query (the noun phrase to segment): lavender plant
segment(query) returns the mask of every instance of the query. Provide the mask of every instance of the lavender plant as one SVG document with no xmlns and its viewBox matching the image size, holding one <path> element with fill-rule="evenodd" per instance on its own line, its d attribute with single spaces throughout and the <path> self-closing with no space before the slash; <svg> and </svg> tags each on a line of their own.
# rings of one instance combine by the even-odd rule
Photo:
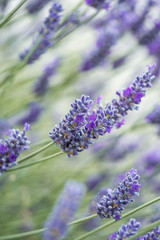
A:
<svg viewBox="0 0 160 240">
<path fill-rule="evenodd" d="M 160 65 L 159 36 L 160 32 L 159 15 L 159 0 L 124 0 L 110 1 L 104 0 L 54 1 L 28 0 L 17 1 L 0 0 L 0 65 L 0 100 L 0 197 L 1 201 L 0 214 L 0 240 L 9 239 L 28 239 L 32 240 L 51 239 L 81 240 L 86 239 L 128 239 L 132 240 L 147 239 L 159 239 L 159 214 L 155 207 L 160 202 L 159 189 L 159 137 L 155 133 L 155 126 L 159 129 L 159 73 Z M 149 69 L 142 74 L 137 74 L 147 65 Z M 97 140 L 92 151 L 86 151 Z M 131 83 L 132 76 L 138 76 Z M 25 129 L 19 130 L 23 124 Z M 27 130 L 31 130 L 28 138 Z M 149 108 L 154 110 L 149 114 Z M 142 178 L 139 184 L 139 174 Z M 116 90 L 116 97 L 112 96 Z M 83 204 L 79 208 L 83 197 Z"/>
</svg>

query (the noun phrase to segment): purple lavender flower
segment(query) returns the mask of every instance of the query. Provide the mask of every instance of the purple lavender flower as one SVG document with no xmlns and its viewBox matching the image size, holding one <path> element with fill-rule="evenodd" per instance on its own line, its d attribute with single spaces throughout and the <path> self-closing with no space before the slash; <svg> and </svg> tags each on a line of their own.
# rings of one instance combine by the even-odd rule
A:
<svg viewBox="0 0 160 240">
<path fill-rule="evenodd" d="M 125 225 L 123 224 L 119 230 L 112 235 L 109 235 L 109 238 L 106 240 L 123 240 L 133 236 L 136 234 L 140 227 L 140 223 L 138 222 L 134 219 L 130 219 L 130 221 Z"/>
<path fill-rule="evenodd" d="M 127 60 L 127 56 L 122 56 L 124 57 L 121 57 L 115 60 L 112 64 L 112 65 L 114 69 L 119 67 L 123 65 L 126 61 Z"/>
<path fill-rule="evenodd" d="M 154 78 L 151 72 L 153 66 L 149 67 L 148 71 L 142 75 L 140 75 L 135 79 L 127 89 L 122 92 L 118 91 L 117 95 L 119 99 L 113 99 L 111 103 L 107 103 L 105 108 L 103 108 L 98 104 L 97 109 L 92 109 L 95 102 L 91 100 L 89 96 L 82 96 L 81 99 L 76 99 L 71 105 L 72 109 L 59 124 L 59 126 L 56 125 L 52 132 L 49 133 L 50 138 L 58 145 L 60 145 L 62 150 L 67 153 L 69 157 L 73 155 L 77 155 L 78 153 L 83 151 L 89 148 L 89 145 L 94 143 L 94 140 L 103 135 L 110 132 L 114 126 L 118 128 L 121 125 L 123 117 L 127 115 L 129 110 L 138 109 L 138 105 L 141 101 L 141 98 L 146 94 L 146 88 L 151 88 L 151 82 Z"/>
<path fill-rule="evenodd" d="M 106 57 L 110 54 L 111 47 L 115 44 L 118 36 L 118 33 L 116 29 L 112 28 L 112 30 L 105 32 L 100 33 L 100 35 L 97 41 L 96 45 L 92 51 L 91 49 L 91 51 L 88 55 L 84 60 L 81 65 L 80 70 L 83 71 L 88 71 L 100 65 L 104 62 Z"/>
<path fill-rule="evenodd" d="M 85 0 L 87 4 L 97 9 L 102 9 L 103 8 L 107 10 L 109 9 L 110 5 L 108 1 L 106 0 Z"/>
<path fill-rule="evenodd" d="M 72 181 L 74 180 L 69 180 L 66 184 L 54 207 L 50 215 L 44 225 L 45 228 L 47 228 L 43 235 L 43 239 L 46 240 L 58 240 L 62 238 L 67 237 L 66 236 L 68 232 L 68 228 L 67 224 L 73 219 L 75 213 L 78 209 L 84 195 L 85 191 L 84 185 L 78 182 Z"/>
<path fill-rule="evenodd" d="M 160 238 L 160 227 L 159 226 L 155 228 L 154 228 L 152 232 L 149 232 L 145 235 L 136 239 L 137 240 L 159 240 Z"/>
<path fill-rule="evenodd" d="M 44 53 L 45 53 L 47 49 L 53 46 L 53 40 L 52 40 L 54 32 L 55 32 L 60 21 L 60 12 L 62 11 L 62 7 L 61 4 L 55 3 L 54 3 L 51 8 L 49 12 L 49 16 L 45 19 L 44 24 L 44 25 L 40 30 L 37 38 L 36 41 L 33 42 L 33 47 L 32 45 L 31 49 L 25 50 L 25 52 L 21 54 L 20 55 L 20 59 L 23 60 L 25 59 L 29 52 L 31 52 L 34 47 L 38 41 L 40 41 L 38 45 L 32 53 L 27 62 L 29 64 L 33 63 L 36 60 Z"/>
<path fill-rule="evenodd" d="M 99 203 L 97 203 L 97 214 L 102 218 L 109 218 L 113 217 L 115 220 L 119 220 L 121 216 L 120 214 L 124 209 L 125 206 L 129 203 L 134 201 L 134 196 L 138 196 L 139 195 L 140 185 L 138 181 L 140 177 L 137 174 L 137 170 L 133 169 L 131 171 L 127 173 L 127 177 L 120 183 L 118 187 L 113 190 L 111 189 L 107 189 L 107 194 L 104 195 L 101 199 Z"/>
<path fill-rule="evenodd" d="M 49 81 L 49 80 L 55 73 L 60 63 L 60 59 L 57 59 L 55 60 L 48 65 L 44 70 L 43 74 L 34 85 L 33 90 L 33 92 L 37 94 L 38 95 L 42 95 L 46 93 L 48 87 Z"/>
<path fill-rule="evenodd" d="M 26 112 L 25 112 L 24 116 L 20 118 L 20 119 L 16 121 L 18 124 L 22 124 L 22 125 L 26 122 L 33 123 L 37 121 L 40 116 L 43 109 L 43 107 L 37 102 L 32 102 L 29 107 L 28 111 Z"/>
<path fill-rule="evenodd" d="M 142 171 L 144 175 L 145 173 L 148 177 L 148 174 L 153 174 L 156 169 L 157 169 L 158 165 L 160 165 L 160 149 L 155 147 L 155 148 L 146 153 L 142 158 Z"/>
<path fill-rule="evenodd" d="M 160 105 L 156 105 L 152 112 L 146 116 L 146 119 L 149 123 L 154 124 L 160 125 Z"/>
<path fill-rule="evenodd" d="M 51 1 L 52 0 L 32 0 L 32 1 L 28 3 L 27 7 L 26 7 L 28 12 L 31 14 L 34 14 L 41 10 L 45 5 Z"/>
<path fill-rule="evenodd" d="M 90 191 L 92 190 L 104 180 L 106 179 L 107 175 L 104 173 L 100 173 L 102 174 L 95 174 L 88 177 L 86 181 L 86 185 L 89 192 Z"/>
<path fill-rule="evenodd" d="M 26 131 L 30 129 L 30 125 L 27 123 L 25 123 L 23 132 L 18 129 L 10 129 L 9 132 L 8 139 L 0 139 L 0 174 L 1 174 L 7 170 L 9 168 L 13 168 L 11 167 L 17 165 L 16 159 L 17 159 L 23 150 L 28 150 L 30 142 L 25 134 L 26 132 Z"/>
</svg>

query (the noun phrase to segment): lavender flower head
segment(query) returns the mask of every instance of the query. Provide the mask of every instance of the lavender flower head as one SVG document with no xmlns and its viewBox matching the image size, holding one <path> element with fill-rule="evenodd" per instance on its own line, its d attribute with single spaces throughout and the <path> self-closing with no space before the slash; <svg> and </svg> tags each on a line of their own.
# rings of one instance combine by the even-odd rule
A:
<svg viewBox="0 0 160 240">
<path fill-rule="evenodd" d="M 113 190 L 112 189 L 108 189 L 107 194 L 102 197 L 99 203 L 97 203 L 97 214 L 102 218 L 109 218 L 113 217 L 115 220 L 119 220 L 121 216 L 120 214 L 124 209 L 125 206 L 134 201 L 134 196 L 138 196 L 139 194 L 140 187 L 139 180 L 139 175 L 137 175 L 137 170 L 133 169 L 131 171 L 127 173 L 127 177 L 118 185 L 118 187 Z"/>
<path fill-rule="evenodd" d="M 160 125 L 160 105 L 159 105 L 155 106 L 155 107 L 151 113 L 146 116 L 146 119 L 149 123 L 154 124 Z"/>
<path fill-rule="evenodd" d="M 108 1 L 104 0 L 85 0 L 87 4 L 97 9 L 102 9 L 103 8 L 107 10 L 109 9 L 110 5 Z"/>
<path fill-rule="evenodd" d="M 148 232 L 147 234 L 143 236 L 138 238 L 137 240 L 159 240 L 160 238 L 160 227 L 159 226 L 155 228 L 154 228 L 152 232 Z"/>
<path fill-rule="evenodd" d="M 37 80 L 39 81 L 36 81 L 34 86 L 33 89 L 34 93 L 36 93 L 38 95 L 42 95 L 46 93 L 48 86 L 49 80 L 55 73 L 60 63 L 60 59 L 57 59 L 55 60 L 49 64 L 48 65 L 44 70 L 43 75 Z"/>
<path fill-rule="evenodd" d="M 62 11 L 62 7 L 61 4 L 57 3 L 54 3 L 50 9 L 49 14 L 49 15 L 45 20 L 43 25 L 39 31 L 37 39 L 33 42 L 33 44 L 31 48 L 26 50 L 21 54 L 20 55 L 20 59 L 23 60 L 27 57 L 30 52 L 31 54 L 26 62 L 29 64 L 31 64 L 36 60 L 44 53 L 45 53 L 47 49 L 53 46 L 53 35 L 57 28 L 59 24 L 60 20 L 60 12 Z M 38 45 L 35 49 L 36 44 L 38 44 Z M 32 51 L 33 49 L 33 53 Z"/>
<path fill-rule="evenodd" d="M 69 180 L 66 184 L 54 207 L 50 215 L 44 225 L 45 228 L 47 228 L 43 235 L 43 239 L 46 240 L 58 240 L 62 238 L 67 237 L 66 236 L 68 232 L 68 228 L 67 224 L 71 221 L 74 216 L 75 212 L 77 211 L 79 207 L 85 192 L 85 190 L 84 185 L 78 182 L 72 181 L 74 180 Z"/>
<path fill-rule="evenodd" d="M 124 123 L 124 118 L 128 113 L 129 110 L 137 110 L 142 97 L 144 97 L 146 92 L 146 88 L 151 88 L 151 82 L 154 78 L 151 72 L 152 67 L 149 67 L 148 71 L 142 75 L 139 75 L 132 83 L 129 87 L 122 92 L 118 91 L 117 93 L 118 99 L 113 99 L 111 103 L 107 103 L 105 109 L 96 101 L 91 100 L 89 96 L 82 95 L 81 99 L 76 99 L 71 105 L 72 109 L 70 111 L 60 123 L 54 127 L 52 132 L 49 133 L 50 138 L 58 145 L 60 145 L 62 150 L 67 153 L 69 157 L 73 155 L 77 155 L 78 153 L 88 149 L 90 144 L 93 144 L 95 139 L 107 133 L 110 133 L 113 127 L 120 128 Z M 96 109 L 93 107 L 96 106 Z"/>
<path fill-rule="evenodd" d="M 126 225 L 122 224 L 121 228 L 117 231 L 119 232 L 115 232 L 113 235 L 109 235 L 109 238 L 106 240 L 123 240 L 133 236 L 136 234 L 140 227 L 140 223 L 138 222 L 134 219 L 130 219 L 130 220 Z"/>
<path fill-rule="evenodd" d="M 41 10 L 45 5 L 51 1 L 52 0 L 32 0 L 32 1 L 28 3 L 27 7 L 26 7 L 28 12 L 31 14 L 34 14 Z"/>
<path fill-rule="evenodd" d="M 26 130 L 27 132 L 30 128 L 30 125 L 27 123 L 25 123 L 23 132 L 18 129 L 10 129 L 9 132 L 8 136 L 10 136 L 6 139 L 0 139 L 0 174 L 1 174 L 7 170 L 8 168 L 12 168 L 13 166 L 17 165 L 16 159 L 17 159 L 23 150 L 28 150 L 30 142 L 25 134 L 26 134 Z"/>
</svg>

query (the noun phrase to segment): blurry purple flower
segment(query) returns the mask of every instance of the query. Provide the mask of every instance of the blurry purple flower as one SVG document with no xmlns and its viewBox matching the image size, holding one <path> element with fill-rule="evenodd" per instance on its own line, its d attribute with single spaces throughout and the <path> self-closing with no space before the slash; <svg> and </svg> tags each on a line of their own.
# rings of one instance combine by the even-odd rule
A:
<svg viewBox="0 0 160 240">
<path fill-rule="evenodd" d="M 9 133 L 8 138 L 0 139 L 0 174 L 1 174 L 7 170 L 7 169 L 12 167 L 17 164 L 16 160 L 19 156 L 23 150 L 28 150 L 30 142 L 25 134 L 28 129 L 30 129 L 30 125 L 27 123 L 25 123 L 23 132 L 17 129 L 10 129 Z"/>
<path fill-rule="evenodd" d="M 46 240 L 58 240 L 67 236 L 68 231 L 69 227 L 67 224 L 72 220 L 75 214 L 79 207 L 85 192 L 85 190 L 84 185 L 78 182 L 72 181 L 74 180 L 69 180 L 64 187 L 64 188 L 55 205 L 53 208 L 51 213 L 44 225 L 45 228 L 47 228 L 43 235 L 43 239 Z"/>
<path fill-rule="evenodd" d="M 94 174 L 88 177 L 86 181 L 86 184 L 88 191 L 91 191 L 96 187 L 103 181 L 106 179 L 107 175 L 104 173 L 100 173 L 102 174 Z"/>
<path fill-rule="evenodd" d="M 37 37 L 36 41 L 34 41 L 32 46 L 30 49 L 26 50 L 21 54 L 20 55 L 20 59 L 23 60 L 27 57 L 30 52 L 31 54 L 28 59 L 27 63 L 30 64 L 31 64 L 36 60 L 44 53 L 45 53 L 47 49 L 53 46 L 53 35 L 57 28 L 59 24 L 60 20 L 60 12 L 62 11 L 62 7 L 61 4 L 55 3 L 54 3 L 50 9 L 49 14 L 49 16 L 45 19 L 44 24 L 40 30 Z M 40 41 L 38 45 L 32 53 L 32 50 L 38 42 L 39 41 Z"/>
<path fill-rule="evenodd" d="M 76 99 L 71 105 L 72 109 L 59 124 L 59 126 L 55 126 L 52 132 L 49 133 L 50 138 L 58 145 L 60 145 L 62 150 L 67 153 L 69 157 L 73 155 L 77 155 L 79 151 L 80 152 L 84 151 L 84 149 L 88 149 L 90 144 L 94 144 L 94 140 L 108 132 L 109 134 L 113 127 L 119 125 L 119 127 L 123 123 L 122 119 L 127 115 L 129 110 L 137 110 L 142 96 L 145 96 L 146 88 L 151 88 L 151 82 L 154 78 L 151 72 L 152 67 L 149 67 L 148 71 L 142 75 L 138 76 L 135 81 L 133 81 L 129 87 L 131 90 L 131 96 L 129 97 L 124 96 L 124 92 L 118 91 L 117 92 L 118 99 L 113 99 L 111 103 L 107 103 L 105 109 L 98 105 L 96 110 L 91 108 L 95 102 L 91 100 L 89 96 L 82 95 L 81 99 Z M 77 117 L 77 115 L 83 115 L 84 121 L 76 124 L 75 120 Z M 95 120 L 89 121 L 88 117 L 92 115 L 92 114 L 96 115 L 96 118 L 94 117 Z"/>
<path fill-rule="evenodd" d="M 159 148 L 155 148 L 151 150 L 142 157 L 142 162 L 143 170 L 141 171 L 145 172 L 143 173 L 148 175 L 150 172 L 150 174 L 154 172 L 157 168 L 159 164 L 160 166 L 160 150 Z"/>
<path fill-rule="evenodd" d="M 27 10 L 30 14 L 34 14 L 41 10 L 44 6 L 50 2 L 52 0 L 31 0 L 33 1 L 29 2 L 27 6 L 26 5 Z"/>
<path fill-rule="evenodd" d="M 37 102 L 32 102 L 30 105 L 28 110 L 26 111 L 28 112 L 25 112 L 23 117 L 21 117 L 16 121 L 18 124 L 22 124 L 22 125 L 26 122 L 33 123 L 37 121 L 40 116 L 43 109 L 41 105 Z"/>
<path fill-rule="evenodd" d="M 113 217 L 116 221 L 117 220 L 121 217 L 120 213 L 123 211 L 125 206 L 129 203 L 134 201 L 134 196 L 138 196 L 139 194 L 140 186 L 139 181 L 138 183 L 140 177 L 137 174 L 137 170 L 133 169 L 131 171 L 127 173 L 127 177 L 118 185 L 118 187 L 113 190 L 111 189 L 107 189 L 107 194 L 103 196 L 97 205 L 97 214 L 102 218 L 109 218 Z"/>
<path fill-rule="evenodd" d="M 0 138 L 4 137 L 2 136 L 5 135 L 10 127 L 9 123 L 7 122 L 9 121 L 3 118 L 0 118 Z"/>
<path fill-rule="evenodd" d="M 127 56 L 123 56 L 125 57 L 121 57 L 117 59 L 114 61 L 113 61 L 112 65 L 114 69 L 119 67 L 123 65 L 126 61 L 127 60 Z"/>
<path fill-rule="evenodd" d="M 37 94 L 37 95 L 41 95 L 45 94 L 48 88 L 49 80 L 55 73 L 57 69 L 58 68 L 60 63 L 60 59 L 56 59 L 45 68 L 43 74 L 38 80 L 39 81 L 36 81 L 33 88 L 33 92 Z"/>
<path fill-rule="evenodd" d="M 119 230 L 117 230 L 119 231 L 113 234 L 114 235 L 109 235 L 109 238 L 106 240 L 121 240 L 128 239 L 130 237 L 134 236 L 136 234 L 140 227 L 140 223 L 138 222 L 134 219 L 130 219 L 130 221 L 125 225 L 123 224 Z"/>
<path fill-rule="evenodd" d="M 108 10 L 110 6 L 109 1 L 105 0 L 85 0 L 87 4 L 97 9 L 102 9 L 103 8 L 107 10 Z"/>
<path fill-rule="evenodd" d="M 155 228 L 154 228 L 152 232 L 148 232 L 148 233 L 141 237 L 139 237 L 135 240 L 151 240 L 149 239 L 154 240 L 159 240 L 160 238 L 160 227 L 159 226 Z"/>
</svg>

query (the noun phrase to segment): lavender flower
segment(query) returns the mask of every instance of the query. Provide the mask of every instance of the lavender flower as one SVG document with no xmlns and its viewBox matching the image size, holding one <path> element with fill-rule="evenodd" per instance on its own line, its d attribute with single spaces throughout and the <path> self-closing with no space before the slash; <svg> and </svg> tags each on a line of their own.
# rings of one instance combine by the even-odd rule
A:
<svg viewBox="0 0 160 240">
<path fill-rule="evenodd" d="M 154 124 L 160 125 L 160 105 L 156 105 L 152 112 L 146 116 L 146 119 L 149 123 Z"/>
<path fill-rule="evenodd" d="M 105 0 L 85 0 L 87 4 L 97 9 L 102 9 L 103 8 L 107 10 L 108 10 L 108 9 L 110 6 L 109 2 Z"/>
<path fill-rule="evenodd" d="M 139 195 L 140 185 L 138 181 L 140 177 L 137 174 L 137 170 L 133 169 L 131 171 L 127 173 L 127 177 L 119 184 L 118 188 L 113 189 L 115 190 L 109 189 L 107 189 L 107 194 L 102 197 L 99 203 L 97 203 L 97 214 L 102 218 L 109 218 L 113 217 L 115 220 L 119 220 L 121 216 L 120 214 L 124 209 L 125 206 L 129 203 L 134 201 L 134 196 L 138 196 Z"/>
<path fill-rule="evenodd" d="M 34 93 L 36 93 L 38 95 L 42 95 L 46 93 L 48 86 L 49 80 L 55 73 L 60 62 L 60 59 L 57 59 L 55 60 L 46 67 L 43 73 L 43 74 L 36 82 L 33 88 Z"/>
<path fill-rule="evenodd" d="M 97 184 L 98 186 L 102 181 L 106 179 L 107 175 L 104 173 L 100 173 L 102 174 L 96 174 L 92 175 L 89 177 L 88 178 L 86 182 L 86 184 L 88 191 L 92 191 L 96 186 L 97 188 Z"/>
<path fill-rule="evenodd" d="M 32 0 L 32 1 L 28 3 L 27 7 L 26 7 L 28 12 L 31 14 L 34 14 L 41 10 L 45 5 L 51 1 L 52 0 Z"/>
<path fill-rule="evenodd" d="M 137 239 L 135 240 L 159 240 L 160 238 L 160 227 L 159 226 L 155 228 L 154 228 L 152 232 L 149 232 L 145 235 L 141 237 L 140 237 Z"/>
<path fill-rule="evenodd" d="M 22 124 L 22 125 L 26 122 L 28 122 L 33 123 L 37 121 L 40 116 L 41 113 L 43 109 L 41 105 L 37 102 L 32 102 L 29 107 L 28 111 L 25 113 L 23 117 L 22 117 L 18 120 L 17 121 L 18 124 Z"/>
<path fill-rule="evenodd" d="M 126 116 L 129 110 L 138 109 L 138 105 L 141 101 L 141 98 L 145 96 L 146 88 L 151 88 L 151 82 L 154 78 L 151 72 L 152 67 L 149 67 L 148 71 L 142 75 L 138 76 L 135 81 L 133 81 L 129 87 L 121 92 L 119 91 L 116 93 L 119 99 L 113 99 L 111 103 L 107 103 L 105 108 L 103 108 L 98 104 L 97 109 L 93 109 L 93 105 L 95 105 L 95 101 L 91 100 L 89 96 L 82 96 L 81 99 L 76 99 L 71 105 L 72 109 L 59 124 L 59 126 L 56 125 L 52 132 L 49 133 L 50 138 L 58 145 L 60 145 L 62 150 L 67 153 L 69 157 L 73 155 L 77 155 L 78 153 L 83 151 L 89 147 L 89 145 L 94 143 L 94 140 L 106 133 L 110 133 L 113 127 L 117 127 L 118 128 L 122 125 L 124 116 Z"/>
<path fill-rule="evenodd" d="M 0 174 L 1 174 L 7 170 L 9 168 L 13 168 L 11 167 L 17 165 L 16 159 L 19 157 L 20 153 L 24 150 L 28 150 L 30 142 L 25 134 L 30 128 L 30 125 L 27 123 L 25 123 L 23 132 L 18 129 L 10 129 L 9 132 L 8 139 L 0 139 Z"/>
<path fill-rule="evenodd" d="M 120 229 L 111 236 L 111 234 L 107 240 L 123 240 L 133 236 L 136 234 L 140 227 L 140 223 L 138 222 L 134 219 L 130 219 L 130 221 L 125 225 L 123 224 Z"/>
<path fill-rule="evenodd" d="M 151 150 L 142 157 L 143 165 L 143 170 L 141 171 L 145 171 L 145 173 L 147 176 L 150 172 L 150 174 L 154 173 L 154 169 L 155 171 L 160 163 L 160 150 L 159 148 L 155 148 Z"/>
<path fill-rule="evenodd" d="M 110 54 L 111 47 L 115 44 L 118 36 L 118 33 L 116 29 L 112 28 L 112 30 L 106 32 L 101 33 L 97 41 L 96 45 L 93 50 L 89 53 L 87 58 L 85 58 L 81 65 L 80 70 L 83 71 L 88 71 L 100 65 L 104 62 L 106 57 Z"/>
<path fill-rule="evenodd" d="M 40 30 L 37 38 L 36 41 L 33 42 L 33 46 L 20 55 L 21 61 L 22 59 L 23 61 L 30 52 L 32 52 L 30 57 L 29 55 L 29 58 L 27 62 L 29 64 L 33 63 L 36 60 L 44 53 L 45 53 L 47 49 L 53 46 L 53 40 L 52 40 L 54 32 L 55 32 L 60 21 L 60 12 L 62 11 L 62 7 L 61 4 L 55 3 L 54 3 L 51 8 L 49 12 L 49 16 L 45 19 L 44 25 Z M 38 42 L 39 41 L 40 41 L 38 45 L 33 52 L 32 51 L 32 50 Z"/>
<path fill-rule="evenodd" d="M 45 228 L 47 228 L 43 235 L 43 239 L 46 240 L 58 240 L 62 238 L 67 237 L 66 236 L 68 232 L 68 228 L 67 224 L 71 221 L 74 216 L 75 213 L 79 207 L 85 192 L 84 185 L 78 182 L 72 181 L 74 180 L 69 180 L 66 184 L 54 207 L 50 215 L 44 225 Z"/>
<path fill-rule="evenodd" d="M 10 125 L 8 121 L 9 120 L 3 119 L 5 118 L 0 118 L 0 138 L 4 137 L 2 136 L 5 135 L 10 127 Z"/>
</svg>

